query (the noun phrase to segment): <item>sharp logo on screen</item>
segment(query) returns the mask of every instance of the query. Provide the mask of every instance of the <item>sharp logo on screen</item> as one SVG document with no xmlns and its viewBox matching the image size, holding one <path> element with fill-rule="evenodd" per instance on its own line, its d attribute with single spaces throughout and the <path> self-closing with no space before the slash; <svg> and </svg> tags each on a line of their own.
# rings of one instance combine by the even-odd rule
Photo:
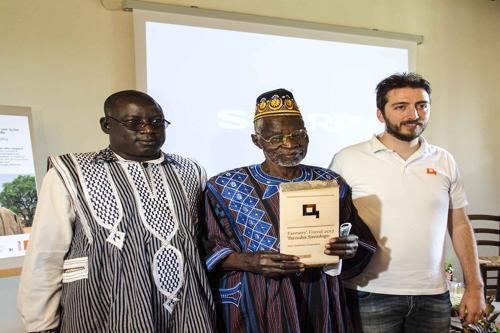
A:
<svg viewBox="0 0 500 333">
<path fill-rule="evenodd" d="M 307 165 L 327 165 L 331 159 L 319 143 L 329 143 L 332 152 L 364 140 L 367 133 L 379 133 L 383 128 L 372 112 L 375 100 L 373 89 L 388 73 L 410 72 L 409 60 L 416 58 L 417 42 L 384 37 L 339 34 L 330 27 L 320 30 L 306 28 L 298 21 L 291 25 L 236 21 L 227 18 L 225 13 L 201 20 L 195 15 L 143 11 L 133 12 L 138 24 L 134 24 L 138 37 L 135 41 L 136 51 L 142 55 L 138 61 L 137 85 L 145 88 L 168 112 L 168 118 L 174 122 L 165 147 L 170 153 L 182 153 L 188 151 L 200 161 L 210 176 L 232 169 L 237 165 L 247 165 L 262 157 L 248 136 L 255 130 L 253 120 L 257 95 L 279 87 L 291 89 L 302 112 L 311 142 L 307 157 Z M 208 147 L 222 144 L 231 152 L 249 149 L 245 154 L 214 154 Z M 352 73 L 357 73 L 366 68 L 356 81 L 352 80 Z M 174 40 L 176 47 L 172 48 L 165 40 Z M 283 50 L 295 50 L 284 57 Z"/>
<path fill-rule="evenodd" d="M 316 204 L 304 204 L 303 207 L 303 216 L 316 216 L 316 218 L 319 218 L 320 211 L 316 209 Z"/>
</svg>

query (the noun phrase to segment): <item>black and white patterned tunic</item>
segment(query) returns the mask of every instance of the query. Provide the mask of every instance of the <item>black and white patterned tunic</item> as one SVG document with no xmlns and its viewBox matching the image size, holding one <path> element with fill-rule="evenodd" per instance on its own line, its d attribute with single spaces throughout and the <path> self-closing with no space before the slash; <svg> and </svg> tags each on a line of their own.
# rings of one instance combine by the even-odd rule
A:
<svg viewBox="0 0 500 333">
<path fill-rule="evenodd" d="M 194 161 L 165 153 L 160 159 L 143 163 L 120 159 L 108 148 L 96 153 L 69 154 L 50 158 L 49 165 L 54 168 L 64 184 L 70 198 L 75 218 L 70 246 L 63 259 L 62 290 L 58 315 L 60 332 L 212 332 L 214 325 L 214 306 L 203 265 L 200 260 L 198 241 L 198 210 L 205 181 L 204 170 Z"/>
</svg>

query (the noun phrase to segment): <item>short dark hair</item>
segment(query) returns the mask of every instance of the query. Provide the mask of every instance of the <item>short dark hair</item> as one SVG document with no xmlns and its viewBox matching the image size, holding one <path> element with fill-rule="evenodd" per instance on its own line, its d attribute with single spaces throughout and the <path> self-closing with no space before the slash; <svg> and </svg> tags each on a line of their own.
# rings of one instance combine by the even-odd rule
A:
<svg viewBox="0 0 500 333">
<path fill-rule="evenodd" d="M 429 96 L 430 99 L 431 95 L 431 88 L 430 83 L 418 74 L 414 73 L 398 73 L 390 76 L 380 82 L 376 87 L 376 101 L 377 107 L 383 114 L 384 108 L 387 102 L 387 95 L 390 91 L 394 89 L 410 87 L 411 88 L 420 88 L 425 90 Z"/>
<path fill-rule="evenodd" d="M 162 111 L 161 107 L 152 97 L 145 93 L 140 91 L 134 90 L 125 90 L 114 93 L 107 98 L 104 103 L 104 112 L 106 116 L 110 115 L 116 108 L 117 104 L 127 101 L 139 101 L 149 103 L 157 106 L 160 111 Z"/>
</svg>

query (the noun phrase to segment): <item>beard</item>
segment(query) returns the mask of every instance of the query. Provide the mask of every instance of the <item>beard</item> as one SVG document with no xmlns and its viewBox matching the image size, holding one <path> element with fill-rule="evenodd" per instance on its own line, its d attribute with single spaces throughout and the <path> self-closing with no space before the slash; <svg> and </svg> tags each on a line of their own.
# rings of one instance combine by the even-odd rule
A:
<svg viewBox="0 0 500 333">
<path fill-rule="evenodd" d="M 410 142 L 419 137 L 424 131 L 427 125 L 427 122 L 424 122 L 419 119 L 415 120 L 405 121 L 402 122 L 398 125 L 389 121 L 389 120 L 384 113 L 383 117 L 385 121 L 386 132 L 389 134 L 402 141 Z M 408 133 L 404 133 L 401 128 L 405 125 L 414 124 L 419 125 Z"/>
<path fill-rule="evenodd" d="M 284 167 L 293 167 L 298 166 L 305 157 L 308 150 L 301 148 L 293 150 L 292 152 L 286 152 L 287 154 L 292 153 L 294 154 L 292 156 L 288 156 L 282 153 L 276 152 L 266 153 L 267 158 L 277 165 Z"/>
</svg>

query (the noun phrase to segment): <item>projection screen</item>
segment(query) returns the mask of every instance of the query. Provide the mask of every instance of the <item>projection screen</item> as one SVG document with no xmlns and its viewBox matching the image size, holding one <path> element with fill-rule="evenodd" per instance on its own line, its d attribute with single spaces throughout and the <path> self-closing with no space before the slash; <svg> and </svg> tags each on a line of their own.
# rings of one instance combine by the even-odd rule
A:
<svg viewBox="0 0 500 333">
<path fill-rule="evenodd" d="M 162 105 L 166 117 L 172 124 L 168 129 L 164 151 L 194 158 L 205 167 L 209 176 L 225 170 L 245 165 L 260 163 L 264 160 L 263 154 L 251 141 L 256 97 L 263 92 L 278 88 L 286 88 L 292 92 L 303 115 L 310 138 L 308 155 L 303 163 L 326 167 L 334 154 L 343 147 L 368 139 L 384 129 L 376 118 L 375 87 L 380 80 L 396 72 L 415 71 L 417 41 L 412 41 L 331 31 L 327 25 L 293 24 L 285 20 L 274 22 L 268 18 L 261 22 L 222 15 L 197 15 L 140 10 L 134 9 L 137 88 L 148 92 Z"/>
</svg>

